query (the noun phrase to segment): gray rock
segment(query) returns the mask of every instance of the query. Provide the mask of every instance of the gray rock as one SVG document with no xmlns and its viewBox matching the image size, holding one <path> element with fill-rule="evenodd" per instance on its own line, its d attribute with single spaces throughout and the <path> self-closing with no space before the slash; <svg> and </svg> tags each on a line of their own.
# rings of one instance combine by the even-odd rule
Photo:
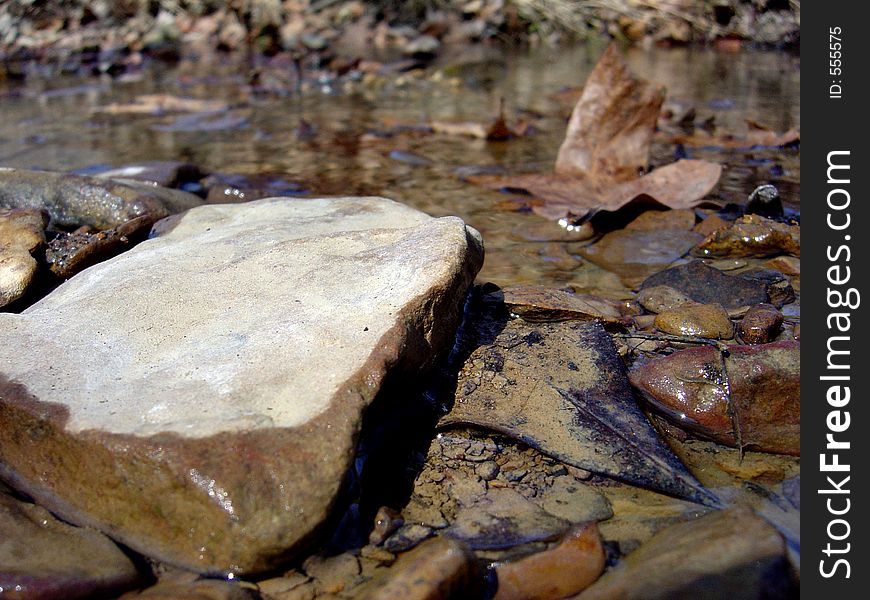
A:
<svg viewBox="0 0 870 600">
<path fill-rule="evenodd" d="M 688 263 L 667 269 L 647 278 L 641 286 L 641 290 L 663 285 L 677 290 L 696 302 L 704 304 L 719 304 L 728 309 L 768 302 L 768 294 L 764 283 L 726 274 L 699 261 Z"/>
<path fill-rule="evenodd" d="M 71 522 L 94 525 L 149 557 L 204 573 L 244 573 L 267 569 L 296 551 L 328 515 L 352 456 L 363 410 L 371 402 L 387 372 L 414 377 L 450 348 L 468 287 L 483 261 L 480 238 L 457 218 L 435 218 L 379 197 L 302 200 L 269 199 L 241 205 L 203 206 L 164 224 L 159 235 L 124 254 L 86 270 L 19 315 L 0 315 L 0 475 Z"/>
<path fill-rule="evenodd" d="M 95 596 L 114 595 L 136 586 L 140 580 L 139 573 L 128 557 L 109 539 L 96 531 L 74 527 L 56 519 L 46 510 L 36 505 L 18 500 L 0 491 L 0 591 L 3 597 L 45 600 L 52 598 L 89 598 Z"/>
<path fill-rule="evenodd" d="M 51 216 L 52 226 L 71 229 L 86 225 L 101 229 L 109 229 L 137 217 L 148 216 L 154 221 L 172 214 L 178 213 L 203 203 L 197 196 L 185 192 L 132 181 L 123 182 L 71 174 L 4 168 L 0 168 L 0 208 L 27 208 L 47 210 Z"/>
</svg>

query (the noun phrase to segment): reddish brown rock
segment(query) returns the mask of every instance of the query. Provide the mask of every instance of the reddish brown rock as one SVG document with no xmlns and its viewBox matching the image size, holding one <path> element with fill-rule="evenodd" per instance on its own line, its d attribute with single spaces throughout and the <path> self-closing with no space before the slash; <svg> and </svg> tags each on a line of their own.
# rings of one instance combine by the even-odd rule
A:
<svg viewBox="0 0 870 600">
<path fill-rule="evenodd" d="M 531 598 L 538 600 L 556 600 L 580 592 L 594 582 L 602 574 L 605 563 L 605 555 L 601 538 L 595 523 L 574 527 L 566 534 L 556 547 L 510 562 L 497 565 L 498 588 L 494 600 L 525 600 Z"/>
<path fill-rule="evenodd" d="M 772 452 L 799 455 L 800 448 L 800 343 L 788 341 L 754 346 L 729 346 L 727 354 L 711 346 L 693 348 L 651 361 L 634 369 L 629 379 L 645 399 L 674 423 L 699 435 L 727 445 Z"/>
<path fill-rule="evenodd" d="M 742 341 L 748 344 L 763 344 L 768 343 L 774 339 L 782 326 L 783 320 L 783 314 L 770 304 L 760 304 L 750 308 L 743 318 L 739 326 L 739 333 Z"/>
</svg>

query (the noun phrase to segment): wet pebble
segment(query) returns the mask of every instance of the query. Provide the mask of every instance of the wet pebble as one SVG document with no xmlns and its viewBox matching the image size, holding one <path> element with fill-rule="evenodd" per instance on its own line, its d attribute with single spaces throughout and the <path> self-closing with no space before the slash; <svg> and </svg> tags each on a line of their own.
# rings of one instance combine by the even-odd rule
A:
<svg viewBox="0 0 870 600">
<path fill-rule="evenodd" d="M 414 166 L 429 166 L 433 164 L 432 160 L 419 154 L 413 152 L 401 150 L 392 150 L 389 154 L 389 156 L 392 160 Z"/>
<path fill-rule="evenodd" d="M 770 184 L 766 184 L 757 187 L 749 196 L 746 208 L 746 214 L 755 214 L 770 218 L 782 217 L 784 213 L 782 203 L 779 192 L 775 186 Z"/>
<path fill-rule="evenodd" d="M 0 209 L 0 308 L 22 297 L 33 281 L 38 269 L 38 264 L 33 255 L 45 242 L 44 228 L 47 223 L 42 211 L 31 209 Z"/>
<path fill-rule="evenodd" d="M 711 339 L 731 339 L 733 335 L 733 325 L 727 312 L 719 304 L 693 304 L 657 314 L 655 325 L 660 331 L 675 335 L 700 337 Z"/>
<path fill-rule="evenodd" d="M 768 297 L 768 302 L 778 308 L 795 301 L 796 297 L 795 291 L 789 279 L 780 272 L 773 269 L 750 269 L 739 274 L 739 277 L 763 286 Z"/>
<path fill-rule="evenodd" d="M 458 541 L 442 537 L 438 537 L 421 544 L 413 550 L 400 556 L 393 566 L 374 579 L 355 596 L 363 600 L 447 600 L 451 598 L 476 598 L 475 587 L 479 586 L 479 577 L 476 569 L 474 557 L 466 545 Z"/>
<path fill-rule="evenodd" d="M 486 461 L 481 463 L 475 467 L 475 472 L 479 477 L 485 481 L 490 481 L 494 479 L 498 476 L 500 469 L 499 465 L 494 461 Z"/>
<path fill-rule="evenodd" d="M 697 303 L 686 295 L 678 290 L 666 285 L 660 285 L 642 289 L 638 294 L 638 301 L 644 309 L 652 313 L 660 313 L 674 310 Z"/>
<path fill-rule="evenodd" d="M 504 303 L 512 313 L 522 317 L 526 321 L 534 322 L 596 319 L 606 322 L 620 322 L 621 316 L 620 303 L 590 294 L 574 293 L 562 290 L 527 284 L 506 287 L 498 293 L 502 294 Z"/>
<path fill-rule="evenodd" d="M 500 564 L 496 566 L 498 586 L 494 600 L 557 600 L 580 592 L 594 582 L 603 572 L 605 564 L 605 554 L 601 538 L 596 525 L 592 523 L 570 529 L 555 547 L 514 561 Z"/>
<path fill-rule="evenodd" d="M 573 523 L 581 523 L 605 520 L 613 516 L 613 511 L 609 502 L 606 497 L 593 487 L 585 484 L 571 476 L 560 476 L 555 479 L 552 485 L 544 487 L 540 490 L 535 500 L 547 513 Z"/>
<path fill-rule="evenodd" d="M 748 344 L 764 344 L 774 340 L 783 324 L 783 314 L 770 304 L 760 304 L 750 308 L 740 323 L 739 332 L 741 339 Z"/>
<path fill-rule="evenodd" d="M 388 507 L 384 506 L 377 511 L 375 518 L 374 526 L 369 536 L 369 543 L 376 545 L 380 545 L 393 533 L 405 523 L 398 512 Z"/>
<path fill-rule="evenodd" d="M 800 257 L 800 225 L 783 224 L 757 215 L 746 215 L 736 220 L 729 228 L 719 230 L 708 236 L 693 249 L 693 254 L 697 256 L 725 258 L 767 257 L 779 254 L 788 254 Z"/>
</svg>

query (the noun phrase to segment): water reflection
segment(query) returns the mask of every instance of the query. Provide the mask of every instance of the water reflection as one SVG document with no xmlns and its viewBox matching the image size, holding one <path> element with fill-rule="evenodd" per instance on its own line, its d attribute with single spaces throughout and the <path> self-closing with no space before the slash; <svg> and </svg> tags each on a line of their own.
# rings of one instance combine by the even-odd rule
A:
<svg viewBox="0 0 870 600">
<path fill-rule="evenodd" d="M 273 173 L 314 194 L 381 195 L 400 200 L 435 215 L 457 214 L 483 232 L 489 256 L 480 278 L 500 283 L 535 282 L 595 289 L 617 297 L 626 292 L 617 279 L 580 258 L 574 242 L 532 242 L 511 234 L 519 227 L 540 227 L 542 219 L 523 210 L 523 201 L 505 203 L 506 195 L 465 184 L 456 174 L 457 168 L 476 166 L 548 171 L 565 131 L 564 110 L 550 95 L 566 87 L 581 85 L 603 48 L 595 44 L 572 49 L 501 52 L 485 48 L 444 60 L 425 73 L 331 85 L 332 95 L 313 90 L 301 95 L 252 94 L 247 84 L 251 68 L 242 62 L 218 60 L 211 64 L 183 61 L 175 67 L 158 67 L 137 78 L 117 81 L 28 80 L 23 86 L 0 88 L 0 165 L 58 170 L 86 168 L 95 164 L 121 165 L 147 160 L 186 160 L 211 171 L 242 174 Z M 779 131 L 800 126 L 799 58 L 778 52 L 750 51 L 727 53 L 701 48 L 633 49 L 626 54 L 633 71 L 668 87 L 667 104 L 684 110 L 694 106 L 700 119 L 712 116 L 720 130 L 744 133 L 747 117 Z M 716 194 L 724 201 L 742 201 L 758 183 L 776 183 L 787 205 L 799 204 L 799 151 L 758 149 L 749 153 L 683 149 L 659 144 L 653 148 L 653 163 L 662 164 L 684 155 L 722 162 L 727 166 Z M 172 127 L 172 116 L 108 117 L 91 113 L 96 106 L 128 101 L 147 93 L 163 93 L 226 101 L 240 118 L 234 129 L 201 130 Z M 489 121 L 503 97 L 510 117 L 536 115 L 537 136 L 501 142 L 414 133 L 389 136 L 370 135 L 397 123 L 420 124 L 435 119 Z M 418 156 L 427 160 L 398 160 Z"/>
</svg>

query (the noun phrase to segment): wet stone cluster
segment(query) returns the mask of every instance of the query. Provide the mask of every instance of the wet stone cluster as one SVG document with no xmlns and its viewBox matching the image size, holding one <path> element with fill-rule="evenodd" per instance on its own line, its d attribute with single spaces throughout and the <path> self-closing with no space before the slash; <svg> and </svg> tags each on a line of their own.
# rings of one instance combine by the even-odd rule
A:
<svg viewBox="0 0 870 600">
<path fill-rule="evenodd" d="M 676 160 L 643 172 L 651 144 L 716 144 L 732 153 L 758 143 L 770 153 L 792 152 L 800 134 L 754 129 L 741 139 L 678 127 L 696 116 L 664 116 L 662 90 L 631 78 L 647 99 L 624 115 L 613 97 L 600 135 L 583 138 L 583 123 L 627 68 L 612 47 L 592 83 L 579 93 L 556 167 L 537 174 L 478 173 L 451 184 L 478 193 L 512 217 L 511 241 L 494 240 L 485 265 L 483 236 L 459 217 L 432 217 L 408 204 L 371 196 L 316 197 L 284 175 L 210 171 L 181 163 L 157 162 L 71 173 L 0 168 L 0 595 L 16 598 L 233 599 L 294 600 L 426 598 L 447 599 L 793 598 L 800 592 L 800 214 L 767 184 L 729 204 L 715 191 L 722 168 L 707 160 Z M 250 116 L 223 102 L 157 94 L 102 108 L 102 115 L 173 115 L 153 132 L 199 134 L 245 124 Z M 398 125 L 367 136 L 383 158 L 409 169 L 438 169 L 401 145 L 404 138 L 441 145 L 444 127 L 433 122 L 420 131 Z M 634 122 L 646 144 L 639 149 L 608 135 L 621 117 Z M 464 124 L 452 133 L 489 145 L 504 115 L 488 128 Z M 499 270 L 515 249 L 536 261 L 534 272 Z M 501 179 L 537 194 L 505 199 L 488 190 Z M 296 139 L 318 137 L 300 124 Z M 600 185 L 612 190 L 603 204 Z"/>
</svg>

